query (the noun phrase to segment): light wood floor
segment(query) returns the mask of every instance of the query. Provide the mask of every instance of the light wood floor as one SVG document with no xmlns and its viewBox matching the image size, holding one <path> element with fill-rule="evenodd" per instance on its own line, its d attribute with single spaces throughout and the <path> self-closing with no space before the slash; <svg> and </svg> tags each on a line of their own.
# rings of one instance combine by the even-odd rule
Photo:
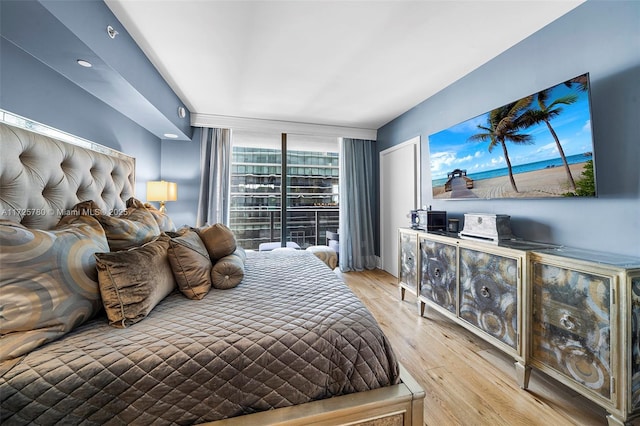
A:
<svg viewBox="0 0 640 426">
<path fill-rule="evenodd" d="M 420 317 L 415 296 L 407 294 L 404 301 L 400 301 L 396 278 L 381 270 L 345 273 L 335 271 L 360 298 L 373 314 L 390 340 L 399 360 L 426 391 L 424 418 L 427 426 L 472 425 L 543 425 L 547 426 L 580 425 L 607 425 L 605 411 L 578 394 L 538 371 L 532 371 L 529 390 L 522 390 L 516 383 L 513 359 L 508 357 L 468 331 L 436 312 L 427 308 L 424 317 Z"/>
</svg>

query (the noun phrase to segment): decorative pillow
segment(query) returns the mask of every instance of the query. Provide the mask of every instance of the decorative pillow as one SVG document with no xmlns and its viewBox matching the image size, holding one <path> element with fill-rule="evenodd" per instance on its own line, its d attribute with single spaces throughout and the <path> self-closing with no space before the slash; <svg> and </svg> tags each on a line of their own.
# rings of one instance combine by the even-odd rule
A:
<svg viewBox="0 0 640 426">
<path fill-rule="evenodd" d="M 96 218 L 102 226 L 106 235 L 109 245 L 111 251 L 125 250 L 130 248 L 137 247 L 156 238 L 161 232 L 153 215 L 145 208 L 141 202 L 132 197 L 127 202 L 127 206 L 131 205 L 121 216 L 110 216 L 102 214 L 101 210 L 94 201 L 90 200 L 81 202 L 75 205 L 71 210 L 71 216 L 84 215 L 88 215 Z"/>
<path fill-rule="evenodd" d="M 103 214 L 99 206 L 92 200 L 88 200 L 76 204 L 71 210 L 73 215 L 80 215 L 97 216 Z"/>
<path fill-rule="evenodd" d="M 140 246 L 150 241 L 159 236 L 161 232 L 153 215 L 146 208 L 130 207 L 119 217 L 100 215 L 95 216 L 104 228 L 111 251 L 127 250 L 131 248 Z M 132 203 L 131 199 L 127 201 L 127 205 Z"/>
<path fill-rule="evenodd" d="M 168 259 L 169 237 L 163 235 L 157 239 L 142 246 L 125 251 L 106 253 L 96 253 L 97 267 L 100 292 L 102 296 L 102 300 L 110 325 L 120 328 L 125 328 L 145 318 L 157 304 L 174 290 L 176 285 Z"/>
<path fill-rule="evenodd" d="M 212 264 L 206 248 L 197 233 L 192 230 L 187 230 L 181 235 L 173 238 L 169 241 L 168 258 L 179 289 L 185 296 L 191 299 L 201 299 L 207 294 L 211 287 L 211 272 Z"/>
<path fill-rule="evenodd" d="M 194 228 L 187 225 L 183 225 L 183 226 L 174 231 L 165 231 L 164 233 L 170 237 L 173 238 L 181 236 L 190 231 L 193 231 L 197 233 L 197 229 Z"/>
<path fill-rule="evenodd" d="M 213 263 L 214 262 L 233 253 L 236 249 L 236 241 L 235 236 L 229 228 L 223 224 L 219 223 L 207 227 L 198 229 L 196 231 L 202 240 Z"/>
<path fill-rule="evenodd" d="M 48 231 L 29 229 L 15 222 L 0 220 L 0 333 L 1 337 L 0 352 L 0 361 L 18 357 L 46 343 L 57 339 L 94 316 L 102 308 L 94 253 L 108 251 L 109 247 L 103 230 L 97 220 L 88 216 L 69 216 L 59 223 L 54 230 Z"/>
<path fill-rule="evenodd" d="M 217 289 L 227 289 L 235 287 L 241 282 L 244 277 L 244 271 L 246 256 L 245 250 L 239 246 L 233 253 L 218 260 L 212 268 L 211 273 L 211 279 L 213 287 Z"/>
<path fill-rule="evenodd" d="M 148 203 L 145 203 L 144 206 L 153 216 L 157 223 L 159 227 L 161 232 L 172 232 L 176 231 L 176 227 L 174 223 L 170 217 L 166 213 L 161 211 L 157 209 L 152 205 Z"/>
</svg>

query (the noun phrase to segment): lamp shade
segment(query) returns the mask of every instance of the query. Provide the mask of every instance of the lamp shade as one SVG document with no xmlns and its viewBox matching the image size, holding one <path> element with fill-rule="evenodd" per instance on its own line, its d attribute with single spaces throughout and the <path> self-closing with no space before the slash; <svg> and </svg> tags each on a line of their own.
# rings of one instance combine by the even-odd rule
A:
<svg viewBox="0 0 640 426">
<path fill-rule="evenodd" d="M 177 185 L 175 182 L 161 181 L 148 181 L 147 184 L 147 201 L 158 201 L 162 202 L 167 201 L 177 201 Z"/>
</svg>

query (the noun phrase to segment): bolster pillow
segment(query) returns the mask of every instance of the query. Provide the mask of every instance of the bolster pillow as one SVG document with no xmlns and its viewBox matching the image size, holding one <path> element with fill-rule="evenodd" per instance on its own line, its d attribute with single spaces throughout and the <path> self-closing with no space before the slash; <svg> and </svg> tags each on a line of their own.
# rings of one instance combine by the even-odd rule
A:
<svg viewBox="0 0 640 426">
<path fill-rule="evenodd" d="M 196 231 L 206 247 L 207 251 L 212 262 L 214 262 L 226 256 L 233 254 L 237 247 L 235 236 L 231 229 L 221 223 L 218 223 L 204 228 L 196 229 Z"/>
<path fill-rule="evenodd" d="M 238 247 L 233 253 L 218 260 L 213 266 L 211 270 L 211 276 L 212 286 L 217 289 L 229 289 L 238 285 L 242 280 L 244 276 L 244 269 L 246 257 L 246 253 L 242 247 Z"/>
</svg>

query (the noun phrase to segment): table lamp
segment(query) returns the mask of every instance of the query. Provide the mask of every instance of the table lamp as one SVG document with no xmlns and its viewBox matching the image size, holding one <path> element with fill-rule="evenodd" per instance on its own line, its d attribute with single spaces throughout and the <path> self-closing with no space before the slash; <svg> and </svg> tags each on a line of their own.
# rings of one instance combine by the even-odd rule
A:
<svg viewBox="0 0 640 426">
<path fill-rule="evenodd" d="M 160 211 L 166 213 L 165 201 L 177 201 L 177 184 L 174 182 L 162 181 L 151 181 L 147 182 L 147 201 L 155 201 L 160 203 Z"/>
</svg>

